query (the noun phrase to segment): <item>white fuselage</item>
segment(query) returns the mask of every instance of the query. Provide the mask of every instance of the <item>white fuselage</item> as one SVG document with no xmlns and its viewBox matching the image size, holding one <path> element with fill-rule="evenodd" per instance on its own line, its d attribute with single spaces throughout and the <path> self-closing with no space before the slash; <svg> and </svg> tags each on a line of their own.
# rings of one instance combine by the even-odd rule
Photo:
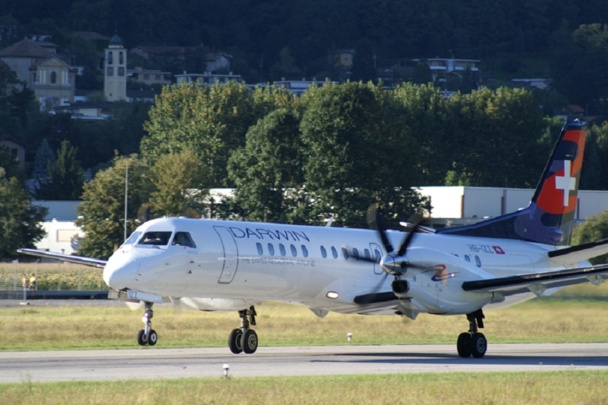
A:
<svg viewBox="0 0 608 405">
<path fill-rule="evenodd" d="M 278 301 L 304 305 L 316 311 L 334 311 L 346 313 L 378 313 L 392 314 L 406 310 L 439 314 L 465 314 L 485 305 L 510 305 L 535 297 L 532 293 L 501 297 L 490 293 L 466 292 L 461 289 L 462 282 L 564 268 L 548 261 L 546 252 L 554 247 L 513 240 L 420 233 L 416 235 L 407 253 L 408 260 L 418 264 L 399 277 L 408 281 L 411 291 L 399 300 L 361 304 L 354 303 L 357 296 L 390 292 L 394 277 L 386 274 L 377 262 L 370 260 L 357 260 L 354 256 L 380 259 L 386 254 L 375 231 L 371 230 L 177 218 L 162 218 L 144 223 L 110 258 L 104 270 L 104 279 L 109 286 L 117 290 L 127 289 L 160 296 L 179 297 L 199 309 L 220 310 L 241 309 L 262 301 Z M 389 231 L 388 236 L 393 246 L 399 246 L 405 236 L 403 232 Z M 144 235 L 166 235 L 168 239 L 150 244 L 144 243 Z M 192 243 L 176 244 L 177 233 L 190 237 Z"/>
</svg>

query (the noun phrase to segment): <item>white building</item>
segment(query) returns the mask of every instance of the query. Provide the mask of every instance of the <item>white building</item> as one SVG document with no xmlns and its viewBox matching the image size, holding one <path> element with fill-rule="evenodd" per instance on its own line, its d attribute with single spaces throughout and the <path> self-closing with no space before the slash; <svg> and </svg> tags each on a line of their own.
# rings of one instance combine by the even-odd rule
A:
<svg viewBox="0 0 608 405">
<path fill-rule="evenodd" d="M 494 217 L 518 210 L 527 207 L 534 193 L 534 189 L 452 186 L 454 187 L 420 187 L 421 194 L 429 197 L 432 208 L 431 213 L 432 218 L 431 223 L 435 226 L 449 226 L 462 225 Z M 600 213 L 608 208 L 608 191 L 579 190 L 577 209 L 575 215 L 576 220 L 583 221 L 589 217 Z"/>
<path fill-rule="evenodd" d="M 32 201 L 32 205 L 47 207 L 48 211 L 43 227 L 47 235 L 36 244 L 37 249 L 68 254 L 73 254 L 77 249 L 80 238 L 84 237 L 84 233 L 74 222 L 77 218 L 77 213 L 76 209 L 81 202 L 79 201 Z"/>
</svg>

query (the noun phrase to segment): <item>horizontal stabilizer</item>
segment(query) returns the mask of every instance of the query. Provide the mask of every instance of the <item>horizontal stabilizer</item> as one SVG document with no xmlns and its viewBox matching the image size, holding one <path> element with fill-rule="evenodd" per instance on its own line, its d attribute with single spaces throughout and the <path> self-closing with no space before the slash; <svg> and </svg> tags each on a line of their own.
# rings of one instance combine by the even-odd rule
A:
<svg viewBox="0 0 608 405">
<path fill-rule="evenodd" d="M 107 261 L 99 259 L 84 257 L 52 252 L 33 249 L 26 248 L 22 248 L 17 250 L 18 253 L 49 259 L 84 265 L 89 267 L 104 268 L 107 262 Z"/>
<path fill-rule="evenodd" d="M 539 273 L 527 274 L 505 277 L 464 282 L 462 285 L 463 290 L 467 291 L 490 292 L 496 292 L 505 295 L 510 295 L 537 291 L 546 289 L 590 282 L 598 284 L 604 279 L 608 278 L 608 264 L 601 264 L 601 265 Z"/>
<path fill-rule="evenodd" d="M 592 242 L 557 250 L 548 252 L 548 256 L 552 261 L 562 265 L 566 265 L 586 260 L 603 255 L 608 254 L 608 239 L 604 239 Z"/>
</svg>

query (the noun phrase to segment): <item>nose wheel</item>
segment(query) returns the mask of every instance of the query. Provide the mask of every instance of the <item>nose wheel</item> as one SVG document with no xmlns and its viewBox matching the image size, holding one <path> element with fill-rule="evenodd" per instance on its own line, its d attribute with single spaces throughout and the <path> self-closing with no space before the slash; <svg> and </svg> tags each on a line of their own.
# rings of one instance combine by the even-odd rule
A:
<svg viewBox="0 0 608 405">
<path fill-rule="evenodd" d="M 487 341 L 484 335 L 478 332 L 478 328 L 484 328 L 483 321 L 485 317 L 481 309 L 473 313 L 467 315 L 467 319 L 469 320 L 470 327 L 469 331 L 460 334 L 457 341 L 457 350 L 460 357 L 465 358 L 471 357 L 478 358 L 484 357 L 487 350 Z"/>
<path fill-rule="evenodd" d="M 153 346 L 157 343 L 158 337 L 156 331 L 152 329 L 151 324 L 151 320 L 153 316 L 153 311 L 152 309 L 153 303 L 147 302 L 145 304 L 145 311 L 141 321 L 144 323 L 144 329 L 142 329 L 138 332 L 137 339 L 138 344 L 142 346 L 148 345 Z"/>
<path fill-rule="evenodd" d="M 243 353 L 250 354 L 254 353 L 257 349 L 258 345 L 258 337 L 256 332 L 252 329 L 250 329 L 250 325 L 256 325 L 255 317 L 256 313 L 255 309 L 252 305 L 249 309 L 239 311 L 239 315 L 241 318 L 241 328 L 237 328 L 231 331 L 228 340 L 228 345 L 232 353 L 237 354 Z"/>
</svg>

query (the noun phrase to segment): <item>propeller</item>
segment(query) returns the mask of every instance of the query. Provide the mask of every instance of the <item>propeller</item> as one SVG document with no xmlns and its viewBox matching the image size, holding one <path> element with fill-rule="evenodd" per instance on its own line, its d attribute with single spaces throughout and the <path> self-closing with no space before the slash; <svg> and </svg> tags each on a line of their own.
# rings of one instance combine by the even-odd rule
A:
<svg viewBox="0 0 608 405">
<path fill-rule="evenodd" d="M 367 216 L 367 221 L 370 228 L 377 230 L 381 241 L 387 253 L 387 255 L 381 259 L 380 264 L 382 268 L 387 274 L 394 275 L 402 274 L 408 265 L 404 257 L 416 233 L 423 223 L 423 217 L 417 214 L 410 217 L 409 222 L 413 224 L 412 228 L 406 236 L 400 246 L 396 254 L 393 254 L 394 249 L 390 242 L 386 233 L 386 229 L 383 224 L 382 219 L 378 212 L 378 204 L 374 204 L 368 209 Z"/>
<path fill-rule="evenodd" d="M 350 249 L 346 246 L 343 246 L 343 250 L 348 253 L 350 257 L 356 260 L 376 263 L 380 265 L 385 274 L 374 287 L 370 293 L 357 297 L 355 301 L 360 304 L 368 304 L 388 301 L 386 300 L 394 299 L 394 295 L 405 294 L 409 290 L 408 281 L 400 280 L 397 276 L 403 274 L 405 268 L 412 265 L 407 264 L 404 256 L 414 237 L 414 235 L 422 225 L 423 219 L 421 216 L 417 215 L 410 217 L 410 230 L 399 247 L 398 251 L 394 254 L 394 249 L 389 239 L 381 217 L 378 212 L 378 204 L 372 204 L 367 212 L 367 222 L 369 227 L 377 231 L 382 244 L 387 253 L 384 257 L 372 253 L 372 257 L 359 255 L 355 249 Z M 388 275 L 396 276 L 395 280 L 392 285 L 393 292 L 381 292 L 381 289 L 385 282 Z M 390 298 L 386 297 L 390 294 Z"/>
</svg>

